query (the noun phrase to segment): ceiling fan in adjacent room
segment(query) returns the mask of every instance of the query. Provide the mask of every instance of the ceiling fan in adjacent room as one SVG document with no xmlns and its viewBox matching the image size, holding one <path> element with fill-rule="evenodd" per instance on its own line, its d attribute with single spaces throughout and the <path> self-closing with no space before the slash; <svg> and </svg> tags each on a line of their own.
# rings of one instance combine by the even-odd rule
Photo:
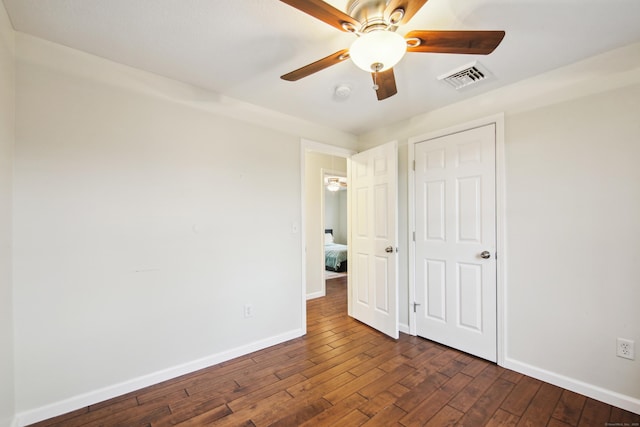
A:
<svg viewBox="0 0 640 427">
<path fill-rule="evenodd" d="M 349 0 L 345 13 L 321 0 L 280 0 L 285 3 L 322 21 L 342 31 L 353 33 L 358 36 L 349 49 L 342 50 L 282 76 L 285 81 L 296 81 L 350 58 L 359 68 L 372 73 L 374 85 L 378 100 L 383 100 L 396 94 L 397 90 L 393 68 L 402 58 L 406 52 L 469 54 L 485 55 L 491 53 L 500 43 L 505 35 L 505 31 L 465 31 L 417 30 L 411 31 L 403 37 L 395 32 L 399 26 L 406 24 L 428 0 Z"/>
</svg>

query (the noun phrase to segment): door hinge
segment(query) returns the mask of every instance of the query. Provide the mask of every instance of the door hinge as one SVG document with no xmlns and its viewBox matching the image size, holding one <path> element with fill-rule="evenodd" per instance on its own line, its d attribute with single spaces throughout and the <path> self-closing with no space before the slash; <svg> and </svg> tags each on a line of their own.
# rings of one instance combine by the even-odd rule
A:
<svg viewBox="0 0 640 427">
<path fill-rule="evenodd" d="M 413 237 L 413 242 L 417 241 L 416 240 L 416 235 L 415 231 L 413 231 L 413 235 L 412 239 Z"/>
<path fill-rule="evenodd" d="M 412 168 L 413 166 L 413 171 L 417 170 L 416 169 L 416 162 L 417 161 L 413 160 L 413 164 Z"/>
<path fill-rule="evenodd" d="M 422 304 L 415 302 L 413 302 L 413 310 L 415 314 L 417 311 L 417 306 L 419 306 Z"/>
</svg>

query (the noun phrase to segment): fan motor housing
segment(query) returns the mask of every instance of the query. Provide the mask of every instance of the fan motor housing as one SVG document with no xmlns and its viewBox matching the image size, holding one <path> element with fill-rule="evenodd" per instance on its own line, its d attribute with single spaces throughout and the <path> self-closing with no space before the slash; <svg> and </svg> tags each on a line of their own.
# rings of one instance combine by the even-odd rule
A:
<svg viewBox="0 0 640 427">
<path fill-rule="evenodd" d="M 388 25 L 384 17 L 384 13 L 387 6 L 387 0 L 350 0 L 347 4 L 347 13 L 363 25 L 359 32 L 366 32 L 375 27 L 382 26 L 387 27 Z"/>
</svg>

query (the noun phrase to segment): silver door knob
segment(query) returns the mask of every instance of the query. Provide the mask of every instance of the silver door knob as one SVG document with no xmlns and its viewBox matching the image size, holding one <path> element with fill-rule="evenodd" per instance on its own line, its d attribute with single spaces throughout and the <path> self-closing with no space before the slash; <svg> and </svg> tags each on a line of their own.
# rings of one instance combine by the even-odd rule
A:
<svg viewBox="0 0 640 427">
<path fill-rule="evenodd" d="M 385 248 L 385 252 L 389 253 L 393 253 L 393 247 L 391 246 L 389 246 Z"/>
<path fill-rule="evenodd" d="M 484 251 L 480 253 L 480 257 L 484 259 L 489 259 L 491 255 L 489 251 Z"/>
</svg>

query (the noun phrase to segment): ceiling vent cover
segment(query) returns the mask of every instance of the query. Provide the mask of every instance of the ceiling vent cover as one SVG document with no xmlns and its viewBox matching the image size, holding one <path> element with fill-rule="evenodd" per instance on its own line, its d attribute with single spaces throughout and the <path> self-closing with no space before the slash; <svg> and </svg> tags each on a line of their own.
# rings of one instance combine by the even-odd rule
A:
<svg viewBox="0 0 640 427">
<path fill-rule="evenodd" d="M 491 76 L 491 73 L 477 61 L 459 68 L 438 77 L 438 80 L 445 82 L 457 90 L 477 83 L 481 81 L 485 80 Z"/>
</svg>

